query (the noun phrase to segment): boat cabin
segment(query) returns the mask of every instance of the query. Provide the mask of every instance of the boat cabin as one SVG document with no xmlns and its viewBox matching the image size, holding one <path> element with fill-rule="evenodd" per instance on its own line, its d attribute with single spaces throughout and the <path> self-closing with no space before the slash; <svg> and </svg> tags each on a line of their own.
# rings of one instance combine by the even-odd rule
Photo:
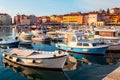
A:
<svg viewBox="0 0 120 80">
<path fill-rule="evenodd" d="M 78 40 L 77 46 L 88 47 L 95 47 L 100 45 L 101 44 L 88 40 L 80 40 L 79 42 Z"/>
<path fill-rule="evenodd" d="M 116 30 L 108 29 L 96 29 L 95 32 L 94 38 L 95 36 L 95 38 L 102 37 L 118 37 L 118 32 Z"/>
</svg>

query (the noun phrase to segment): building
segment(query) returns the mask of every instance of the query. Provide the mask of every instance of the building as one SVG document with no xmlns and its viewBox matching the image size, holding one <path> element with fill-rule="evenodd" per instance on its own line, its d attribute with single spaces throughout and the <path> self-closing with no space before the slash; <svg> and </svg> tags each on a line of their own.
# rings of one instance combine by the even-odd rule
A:
<svg viewBox="0 0 120 80">
<path fill-rule="evenodd" d="M 50 17 L 48 16 L 40 16 L 42 17 L 38 17 L 38 21 L 37 22 L 41 24 L 45 23 L 50 22 Z"/>
<path fill-rule="evenodd" d="M 31 25 L 36 24 L 38 19 L 37 18 L 35 15 L 30 15 L 29 17 L 30 19 L 30 23 Z"/>
<path fill-rule="evenodd" d="M 14 24 L 21 25 L 29 25 L 30 23 L 30 17 L 26 15 L 22 14 L 24 15 L 16 15 L 14 18 Z"/>
<path fill-rule="evenodd" d="M 11 25 L 12 23 L 12 19 L 10 15 L 6 14 L 0 13 L 0 25 Z"/>
<path fill-rule="evenodd" d="M 20 20 L 20 15 L 16 15 L 15 17 L 14 15 L 14 24 L 20 24 L 21 23 Z"/>
<path fill-rule="evenodd" d="M 87 19 L 88 21 L 88 25 L 101 26 L 105 25 L 104 24 L 103 18 L 101 17 L 103 17 L 101 13 L 95 12 L 89 12 L 87 18 L 89 19 Z"/>
<path fill-rule="evenodd" d="M 63 23 L 68 24 L 83 24 L 83 15 L 79 12 L 75 13 L 65 14 L 63 17 Z"/>
<path fill-rule="evenodd" d="M 111 10 L 110 8 L 110 13 L 113 14 L 120 14 L 120 8 L 112 8 Z"/>
<path fill-rule="evenodd" d="M 16 15 L 14 18 L 14 24 L 23 25 L 30 25 L 38 23 L 37 22 L 37 17 L 34 15 L 26 15 L 22 14 L 24 15 Z"/>
<path fill-rule="evenodd" d="M 112 14 L 108 16 L 110 17 L 107 19 L 107 25 L 120 25 L 120 15 Z"/>
<path fill-rule="evenodd" d="M 26 15 L 21 15 L 20 19 L 21 25 L 29 25 L 30 23 L 30 17 Z"/>
<path fill-rule="evenodd" d="M 55 22 L 62 23 L 63 21 L 63 16 L 61 15 L 51 15 L 50 17 L 50 21 Z"/>
<path fill-rule="evenodd" d="M 83 24 L 85 25 L 89 25 L 88 21 L 89 17 L 88 13 L 84 13 L 83 16 Z"/>
</svg>

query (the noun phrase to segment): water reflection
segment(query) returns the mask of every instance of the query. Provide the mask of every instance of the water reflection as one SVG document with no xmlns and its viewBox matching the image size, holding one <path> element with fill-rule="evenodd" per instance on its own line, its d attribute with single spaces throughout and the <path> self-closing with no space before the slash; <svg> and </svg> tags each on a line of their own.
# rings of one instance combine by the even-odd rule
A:
<svg viewBox="0 0 120 80">
<path fill-rule="evenodd" d="M 0 68 L 2 73 L 2 74 L 6 74 L 8 75 L 1 75 L 1 80 L 5 77 L 6 78 L 3 80 L 7 80 L 6 79 L 11 77 L 11 74 L 15 75 L 16 76 L 12 76 L 13 78 L 17 78 L 15 77 L 17 76 L 18 79 L 20 76 L 21 75 L 25 77 L 32 80 L 70 80 L 68 79 L 73 80 L 100 80 L 105 76 L 112 71 L 117 67 L 119 66 L 118 62 L 120 62 L 120 61 L 118 61 L 120 57 L 120 53 L 116 54 L 118 53 L 112 54 L 114 53 L 108 54 L 105 56 L 104 57 L 100 56 L 92 56 L 82 55 L 82 58 L 80 54 L 73 54 L 71 53 L 72 56 L 76 58 L 75 63 L 73 59 L 70 60 L 73 61 L 73 62 L 69 64 L 69 63 L 69 62 L 65 64 L 68 64 L 68 65 L 63 68 L 67 68 L 66 67 L 68 68 L 63 70 L 65 70 L 64 72 L 58 71 L 53 71 L 38 69 L 31 68 L 18 65 L 8 62 L 4 62 L 6 60 L 3 60 L 3 64 L 6 67 L 8 67 L 14 70 L 15 73 L 16 71 L 16 74 L 15 74 L 10 71 L 9 72 L 8 74 L 8 72 L 5 68 Z M 39 43 L 32 43 L 31 48 L 29 49 L 35 49 L 35 50 L 39 49 L 43 50 L 52 51 L 56 50 L 58 48 L 56 48 L 54 43 L 47 44 L 43 43 L 45 44 Z M 0 29 L 3 33 L 0 33 L 0 37 L 1 35 L 2 37 L 4 32 L 4 35 L 10 35 L 12 29 L 9 30 L 9 28 L 4 28 L 6 29 Z M 85 63 L 82 63 L 81 60 L 83 57 L 87 59 L 88 61 L 92 63 L 92 65 L 89 65 Z M 20 44 L 20 47 L 27 48 L 29 48 L 30 46 L 27 47 L 26 45 L 22 46 Z M 109 65 L 109 64 L 113 64 L 114 65 Z M 10 75 L 10 76 L 10 77 L 6 77 L 8 76 Z M 0 65 L 2 65 L 1 62 Z M 2 72 L 3 69 L 4 72 Z M 17 75 L 17 74 L 21 74 L 19 75 Z M 66 73 L 67 75 L 67 76 L 65 75 Z M 7 31 L 8 33 L 5 32 Z M 117 65 L 116 63 L 117 61 Z M 13 80 L 12 78 L 11 80 Z M 10 74 L 9 73 L 12 73 Z"/>
<path fill-rule="evenodd" d="M 33 46 L 31 42 L 27 42 L 29 43 L 21 43 L 20 42 L 19 47 L 30 49 L 33 49 Z"/>
<path fill-rule="evenodd" d="M 31 80 L 67 80 L 69 79 L 65 76 L 63 71 L 57 71 L 45 70 L 36 68 L 36 69 L 28 67 L 25 67 L 20 65 L 14 64 L 11 62 L 5 59 L 3 61 L 3 65 L 6 67 L 10 67 L 10 68 L 14 70 L 12 71 L 14 71 L 21 74 L 23 76 Z"/>
<path fill-rule="evenodd" d="M 11 35 L 13 34 L 10 32 L 12 32 L 12 28 L 8 27 L 3 27 L 3 25 L 0 29 L 0 37 L 5 37 Z"/>
<path fill-rule="evenodd" d="M 70 53 L 70 55 L 74 56 L 76 58 L 81 61 L 83 58 L 87 59 L 87 61 L 91 62 L 91 63 L 104 65 L 111 64 L 116 64 L 118 61 L 120 57 L 120 54 L 118 53 L 113 53 L 109 55 L 109 53 L 105 53 L 107 54 L 104 56 L 98 56 L 86 55 L 78 54 Z"/>
<path fill-rule="evenodd" d="M 39 43 L 33 43 L 32 45 L 34 50 L 38 50 L 39 49 L 45 51 L 43 50 L 50 51 L 54 51 L 58 48 L 56 48 L 54 43 L 49 44 Z"/>
</svg>

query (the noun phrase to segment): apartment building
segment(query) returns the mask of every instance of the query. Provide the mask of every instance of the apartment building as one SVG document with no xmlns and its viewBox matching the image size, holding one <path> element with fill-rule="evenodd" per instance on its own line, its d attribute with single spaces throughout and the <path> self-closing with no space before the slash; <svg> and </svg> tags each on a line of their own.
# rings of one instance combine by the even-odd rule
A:
<svg viewBox="0 0 120 80">
<path fill-rule="evenodd" d="M 11 25 L 12 23 L 12 19 L 10 15 L 6 14 L 0 13 L 0 25 Z"/>
<path fill-rule="evenodd" d="M 63 17 L 63 23 L 70 24 L 83 24 L 83 15 L 79 12 L 75 13 L 65 14 Z"/>
</svg>

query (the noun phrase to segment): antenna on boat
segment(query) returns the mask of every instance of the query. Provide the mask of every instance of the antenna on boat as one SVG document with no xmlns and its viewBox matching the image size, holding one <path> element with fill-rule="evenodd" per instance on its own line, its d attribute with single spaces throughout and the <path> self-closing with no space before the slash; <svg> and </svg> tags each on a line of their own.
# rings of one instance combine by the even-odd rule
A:
<svg viewBox="0 0 120 80">
<path fill-rule="evenodd" d="M 68 38 L 68 34 L 66 40 L 67 48 L 65 54 L 68 55 L 69 54 L 68 51 L 69 47 L 68 49 L 68 42 L 69 44 Z"/>
<path fill-rule="evenodd" d="M 16 26 L 13 26 L 12 29 L 12 38 L 15 39 L 16 35 Z"/>
<path fill-rule="evenodd" d="M 7 46 L 7 49 L 9 49 L 9 46 Z"/>
</svg>

